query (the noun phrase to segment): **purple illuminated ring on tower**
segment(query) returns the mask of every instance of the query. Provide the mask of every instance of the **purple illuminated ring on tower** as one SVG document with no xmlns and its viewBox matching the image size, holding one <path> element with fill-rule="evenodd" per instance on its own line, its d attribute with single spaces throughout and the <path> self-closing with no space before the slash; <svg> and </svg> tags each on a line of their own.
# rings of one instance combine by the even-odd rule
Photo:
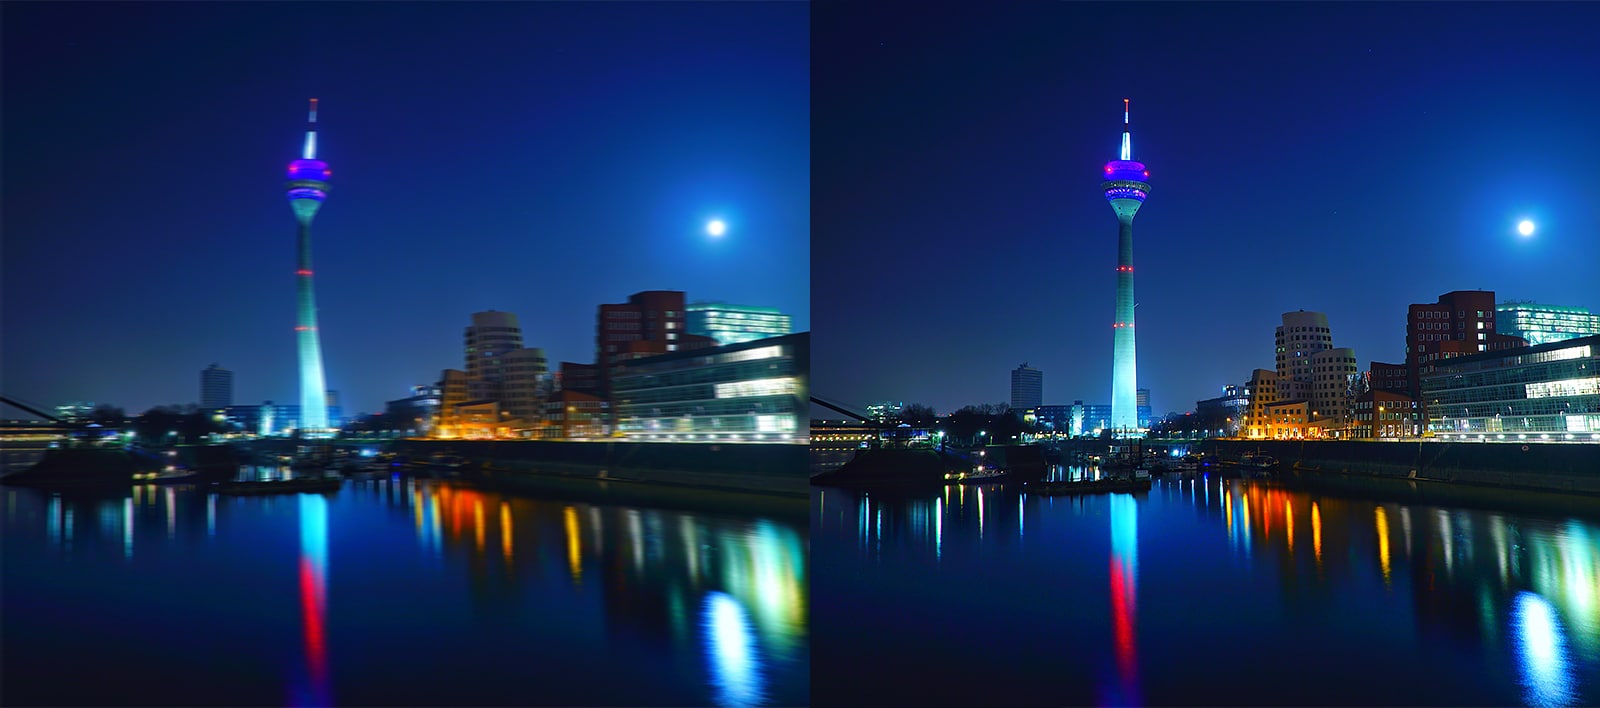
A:
<svg viewBox="0 0 1600 708">
<path fill-rule="evenodd" d="M 1130 180 L 1113 180 L 1104 182 L 1100 185 L 1108 200 L 1123 199 L 1134 199 L 1142 202 L 1147 196 L 1151 186 L 1147 183 Z"/>
<path fill-rule="evenodd" d="M 325 181 L 331 176 L 331 172 L 327 169 L 327 163 L 319 160 L 307 159 L 300 159 L 289 164 L 287 178 L 292 181 L 299 180 L 308 180 Z"/>
<path fill-rule="evenodd" d="M 1128 160 L 1117 160 L 1107 163 L 1103 171 L 1103 179 L 1110 181 L 1143 181 L 1149 178 L 1149 174 L 1144 164 L 1136 161 Z"/>
</svg>

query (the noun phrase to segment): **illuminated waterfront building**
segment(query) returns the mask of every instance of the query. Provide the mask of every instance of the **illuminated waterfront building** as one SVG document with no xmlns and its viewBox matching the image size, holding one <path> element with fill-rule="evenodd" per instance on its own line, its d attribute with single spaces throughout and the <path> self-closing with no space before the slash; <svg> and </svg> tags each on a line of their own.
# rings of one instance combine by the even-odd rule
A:
<svg viewBox="0 0 1600 708">
<path fill-rule="evenodd" d="M 1125 98 L 1124 127 L 1119 159 L 1105 164 L 1101 189 L 1111 205 L 1119 223 L 1119 236 L 1114 329 L 1111 416 L 1110 426 L 1118 435 L 1130 436 L 1139 434 L 1136 397 L 1137 382 L 1134 316 L 1132 221 L 1150 191 L 1145 165 L 1132 160 L 1129 102 Z"/>
<path fill-rule="evenodd" d="M 1013 410 L 1022 411 L 1039 407 L 1042 402 L 1043 374 L 1040 370 L 1029 367 L 1027 363 L 1023 363 L 1011 372 L 1010 405 Z"/>
<path fill-rule="evenodd" d="M 689 334 L 711 337 L 720 345 L 733 344 L 789 334 L 792 330 L 792 317 L 773 308 L 730 304 L 717 302 L 700 302 L 688 304 L 685 309 L 687 330 Z"/>
<path fill-rule="evenodd" d="M 1505 351 L 1491 351 L 1439 361 L 1422 380 L 1426 429 L 1438 438 L 1511 442 L 1542 441 L 1600 442 L 1600 335 Z"/>
<path fill-rule="evenodd" d="M 267 436 L 287 435 L 298 429 L 305 429 L 310 426 L 303 425 L 302 407 L 297 404 L 275 404 L 270 400 L 258 405 L 231 405 L 223 409 L 225 418 L 229 426 L 238 432 Z M 342 421 L 342 412 L 339 406 L 325 406 L 323 414 L 330 427 L 337 427 Z M 325 401 L 328 392 L 323 392 Z"/>
<path fill-rule="evenodd" d="M 1272 432 L 1271 421 L 1267 408 L 1278 401 L 1278 376 L 1275 370 L 1254 369 L 1246 386 L 1248 401 L 1248 407 L 1242 430 L 1245 437 L 1259 439 L 1274 437 Z"/>
<path fill-rule="evenodd" d="M 1539 304 L 1531 301 L 1525 302 L 1508 301 L 1495 305 L 1495 325 L 1499 334 L 1521 338 L 1531 345 L 1537 345 L 1600 334 L 1600 314 L 1591 314 L 1587 308 Z"/>
<path fill-rule="evenodd" d="M 233 372 L 220 368 L 217 364 L 213 363 L 201 372 L 200 407 L 204 409 L 219 409 L 232 405 L 233 400 Z"/>
<path fill-rule="evenodd" d="M 297 294 L 298 312 L 296 329 L 300 374 L 300 407 L 299 427 L 312 430 L 322 430 L 330 427 L 313 283 L 311 251 L 311 224 L 331 188 L 327 181 L 331 174 L 326 163 L 317 159 L 317 99 L 311 99 L 306 135 L 301 159 L 291 162 L 288 169 L 287 196 L 298 224 Z"/>
<path fill-rule="evenodd" d="M 616 432 L 632 442 L 806 442 L 807 432 L 805 413 L 808 409 L 809 332 L 731 345 L 677 352 L 623 362 L 613 370 L 611 400 Z"/>
</svg>

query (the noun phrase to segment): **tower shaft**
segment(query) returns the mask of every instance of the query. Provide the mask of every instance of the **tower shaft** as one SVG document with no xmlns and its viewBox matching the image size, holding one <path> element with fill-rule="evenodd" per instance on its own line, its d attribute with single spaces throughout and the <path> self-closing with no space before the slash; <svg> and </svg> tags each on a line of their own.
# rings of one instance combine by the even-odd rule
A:
<svg viewBox="0 0 1600 708">
<path fill-rule="evenodd" d="M 1135 316 L 1132 246 L 1132 213 L 1119 219 L 1118 267 L 1116 281 L 1115 320 L 1113 348 L 1113 367 L 1111 427 L 1118 431 L 1135 430 L 1138 426 L 1136 393 L 1137 387 L 1136 341 L 1134 324 Z"/>
<path fill-rule="evenodd" d="M 297 344 L 300 374 L 300 398 L 301 414 L 300 427 L 304 429 L 323 429 L 328 427 L 325 380 L 317 321 L 311 254 L 311 218 L 300 220 L 298 254 L 297 287 Z"/>
</svg>

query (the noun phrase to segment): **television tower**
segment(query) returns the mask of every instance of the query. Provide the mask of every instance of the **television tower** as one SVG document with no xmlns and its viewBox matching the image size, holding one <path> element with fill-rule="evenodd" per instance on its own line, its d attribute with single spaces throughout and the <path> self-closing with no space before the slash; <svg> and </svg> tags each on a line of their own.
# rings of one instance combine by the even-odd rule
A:
<svg viewBox="0 0 1600 708">
<path fill-rule="evenodd" d="M 1119 235 L 1116 302 L 1115 307 L 1111 426 L 1117 436 L 1135 436 L 1138 430 L 1136 357 L 1134 319 L 1132 221 L 1152 187 L 1145 181 L 1149 175 L 1144 164 L 1132 160 L 1129 112 L 1129 100 L 1124 98 L 1124 128 L 1119 159 L 1107 163 L 1104 168 L 1104 180 L 1101 187 L 1119 221 Z"/>
<path fill-rule="evenodd" d="M 296 330 L 300 370 L 300 396 L 301 414 L 299 426 L 302 430 L 319 430 L 328 428 L 325 380 L 317 324 L 311 253 L 311 223 L 331 187 L 326 180 L 331 174 L 325 162 L 316 159 L 317 141 L 317 99 L 311 98 L 308 123 L 302 157 L 288 166 L 287 196 L 299 226 L 297 279 L 298 311 Z"/>
</svg>

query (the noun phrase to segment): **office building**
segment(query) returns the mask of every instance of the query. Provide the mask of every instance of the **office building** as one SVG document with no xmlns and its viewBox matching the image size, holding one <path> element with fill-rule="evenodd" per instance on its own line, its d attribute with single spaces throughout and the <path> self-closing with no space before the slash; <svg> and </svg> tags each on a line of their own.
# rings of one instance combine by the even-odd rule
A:
<svg viewBox="0 0 1600 708">
<path fill-rule="evenodd" d="M 1215 398 L 1196 401 L 1196 416 L 1211 429 L 1220 429 L 1222 435 L 1231 437 L 1239 435 L 1244 425 L 1244 420 L 1250 409 L 1250 391 L 1249 384 L 1242 385 L 1226 385 L 1222 387 L 1222 395 Z"/>
<path fill-rule="evenodd" d="M 1024 411 L 1038 407 L 1042 404 L 1043 375 L 1042 371 L 1029 367 L 1026 362 L 1011 371 L 1010 386 L 1010 405 L 1013 410 Z"/>
<path fill-rule="evenodd" d="M 1408 309 L 1406 343 L 1409 394 L 1421 401 L 1425 410 L 1428 402 L 1421 395 L 1421 379 L 1429 374 L 1438 361 L 1488 351 L 1501 351 L 1523 346 L 1527 343 L 1519 337 L 1503 335 L 1498 330 L 1494 291 L 1453 291 L 1440 296 L 1436 303 L 1412 304 Z"/>
<path fill-rule="evenodd" d="M 804 443 L 807 437 L 809 333 L 801 333 L 719 347 L 687 350 L 621 362 L 613 370 L 611 403 L 616 433 L 627 440 L 645 442 L 769 442 Z"/>
<path fill-rule="evenodd" d="M 693 349 L 716 346 L 716 340 L 702 335 L 692 335 L 687 332 L 685 297 L 683 291 L 643 291 L 631 295 L 626 303 L 599 305 L 597 321 L 597 358 L 602 392 L 609 392 L 611 369 L 628 360 Z"/>
<path fill-rule="evenodd" d="M 443 399 L 442 387 L 436 385 L 418 385 L 411 388 L 411 396 L 386 402 L 385 414 L 399 425 L 401 432 L 407 436 L 424 436 L 431 433 Z"/>
<path fill-rule="evenodd" d="M 258 405 L 231 405 L 222 409 L 225 420 L 231 429 L 237 432 L 265 436 L 283 436 L 292 434 L 297 430 L 306 430 L 310 427 L 303 424 L 302 406 L 295 404 L 275 404 L 270 400 Z M 338 406 L 325 406 L 323 413 L 329 427 L 338 427 L 342 422 L 342 409 Z"/>
<path fill-rule="evenodd" d="M 205 409 L 218 409 L 233 405 L 233 372 L 222 368 L 214 363 L 201 371 L 200 378 L 200 408 Z"/>
<path fill-rule="evenodd" d="M 1426 430 L 1442 440 L 1600 442 L 1600 334 L 1504 351 L 1488 351 L 1436 361 L 1422 380 Z"/>
<path fill-rule="evenodd" d="M 1600 314 L 1591 314 L 1587 308 L 1539 304 L 1531 301 L 1506 301 L 1495 306 L 1495 319 L 1496 331 L 1502 335 L 1519 337 L 1531 345 L 1537 345 L 1600 334 Z"/>
<path fill-rule="evenodd" d="M 897 421 L 904 410 L 904 403 L 883 401 L 867 405 L 867 418 L 879 422 L 888 422 Z"/>
<path fill-rule="evenodd" d="M 685 309 L 687 330 L 689 334 L 711 337 L 720 345 L 734 344 L 789 334 L 792 330 L 792 317 L 773 308 L 730 304 L 717 302 L 700 302 L 688 304 Z"/>
</svg>

